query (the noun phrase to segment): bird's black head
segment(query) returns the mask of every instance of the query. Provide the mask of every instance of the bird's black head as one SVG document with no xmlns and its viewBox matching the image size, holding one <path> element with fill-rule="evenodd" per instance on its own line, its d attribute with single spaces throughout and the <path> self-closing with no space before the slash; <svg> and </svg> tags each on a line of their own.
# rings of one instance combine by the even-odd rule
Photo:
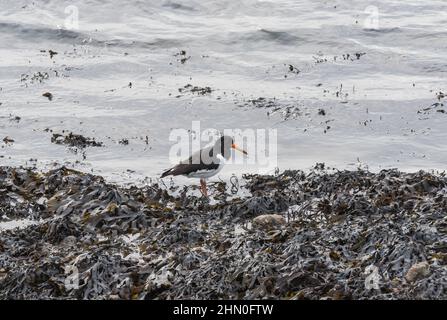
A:
<svg viewBox="0 0 447 320">
<path fill-rule="evenodd" d="M 214 149 L 219 153 L 226 159 L 229 159 L 231 156 L 231 150 L 232 146 L 234 143 L 233 138 L 229 136 L 221 136 L 219 140 L 217 140 Z"/>
<path fill-rule="evenodd" d="M 233 138 L 229 136 L 221 136 L 216 142 L 212 149 L 211 148 L 210 155 L 212 158 L 213 154 L 221 154 L 227 161 L 231 156 L 231 149 L 234 149 L 238 151 L 243 153 L 244 155 L 248 155 L 248 153 L 244 150 L 238 147 L 234 142 Z"/>
</svg>

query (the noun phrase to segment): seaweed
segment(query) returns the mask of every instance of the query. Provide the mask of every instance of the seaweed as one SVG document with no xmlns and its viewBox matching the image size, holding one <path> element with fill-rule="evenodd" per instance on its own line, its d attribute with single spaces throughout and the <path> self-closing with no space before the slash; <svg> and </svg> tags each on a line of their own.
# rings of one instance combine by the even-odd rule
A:
<svg viewBox="0 0 447 320">
<path fill-rule="evenodd" d="M 213 185 L 212 202 L 195 196 L 193 186 L 186 186 L 174 195 L 164 187 L 155 183 L 142 187 L 123 187 L 107 183 L 102 177 L 80 172 L 62 167 L 45 173 L 25 168 L 0 167 L 0 214 L 2 220 L 29 219 L 36 222 L 25 227 L 0 231 L 0 298 L 5 299 L 362 299 L 447 299 L 447 219 L 447 178 L 442 174 L 432 174 L 425 172 L 405 173 L 394 170 L 384 170 L 380 172 L 327 170 L 323 164 L 319 164 L 310 172 L 288 170 L 276 175 L 243 175 L 243 197 L 231 193 L 225 182 Z"/>
</svg>

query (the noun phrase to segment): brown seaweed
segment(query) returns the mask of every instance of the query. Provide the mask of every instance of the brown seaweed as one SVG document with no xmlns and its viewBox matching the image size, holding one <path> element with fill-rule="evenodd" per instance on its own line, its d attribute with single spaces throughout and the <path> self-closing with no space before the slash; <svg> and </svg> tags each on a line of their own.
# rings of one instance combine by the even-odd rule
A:
<svg viewBox="0 0 447 320">
<path fill-rule="evenodd" d="M 0 167 L 0 215 L 3 220 L 25 218 L 37 222 L 24 228 L 0 231 L 0 299 L 303 299 L 446 299 L 447 285 L 447 180 L 443 174 L 403 173 L 396 170 L 386 170 L 376 173 L 365 171 L 327 171 L 322 165 L 310 172 L 286 171 L 275 176 L 245 175 L 242 187 L 249 195 L 243 197 L 231 196 L 230 188 L 224 181 L 212 187 L 213 197 L 220 200 L 212 203 L 190 194 L 194 187 L 184 187 L 177 195 L 169 194 L 164 186 L 154 185 L 126 188 L 107 183 L 103 178 L 64 168 L 43 173 L 23 168 Z"/>
</svg>

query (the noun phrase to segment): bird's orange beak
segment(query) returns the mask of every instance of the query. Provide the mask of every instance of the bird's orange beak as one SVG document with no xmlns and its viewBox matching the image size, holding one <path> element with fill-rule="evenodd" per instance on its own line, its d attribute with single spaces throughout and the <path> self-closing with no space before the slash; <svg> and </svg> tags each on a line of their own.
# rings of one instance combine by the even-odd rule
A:
<svg viewBox="0 0 447 320">
<path fill-rule="evenodd" d="M 231 148 L 241 152 L 246 155 L 248 155 L 248 153 L 244 150 L 240 148 L 235 144 L 233 143 L 231 146 Z"/>
</svg>

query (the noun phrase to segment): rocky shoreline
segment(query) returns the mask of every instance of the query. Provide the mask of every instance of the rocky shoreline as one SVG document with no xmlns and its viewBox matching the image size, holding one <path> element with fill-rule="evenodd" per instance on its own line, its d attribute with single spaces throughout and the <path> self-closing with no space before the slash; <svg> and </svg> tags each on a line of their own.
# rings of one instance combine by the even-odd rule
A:
<svg viewBox="0 0 447 320">
<path fill-rule="evenodd" d="M 361 299 L 447 299 L 447 179 L 443 173 L 432 174 L 427 172 L 405 173 L 388 169 L 375 174 L 367 171 L 328 171 L 318 165 L 312 172 L 286 171 L 274 176 L 244 175 L 246 197 L 230 196 L 226 182 L 216 182 L 213 186 L 213 202 L 191 195 L 192 185 L 178 189 L 174 196 L 161 184 L 127 188 L 109 184 L 101 177 L 61 168 L 44 173 L 24 168 L 0 167 L 0 221 L 27 219 L 36 222 L 19 229 L 0 230 L 0 298 L 5 299 Z"/>
</svg>

